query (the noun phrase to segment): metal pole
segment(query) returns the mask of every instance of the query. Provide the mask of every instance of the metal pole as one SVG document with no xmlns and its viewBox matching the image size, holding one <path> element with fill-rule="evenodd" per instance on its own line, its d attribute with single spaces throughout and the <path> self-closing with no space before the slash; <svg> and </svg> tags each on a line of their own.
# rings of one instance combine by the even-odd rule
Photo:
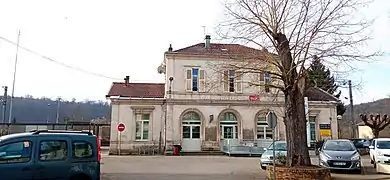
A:
<svg viewBox="0 0 390 180">
<path fill-rule="evenodd" d="M 2 104 L 3 108 L 2 111 L 3 109 L 2 114 L 3 112 L 2 117 L 2 123 L 5 123 L 6 121 L 6 109 L 8 94 L 7 95 L 8 90 L 8 86 L 3 86 L 4 90 L 3 100 Z"/>
<path fill-rule="evenodd" d="M 56 119 L 56 122 L 58 125 L 59 121 L 59 117 L 60 103 L 61 98 L 58 98 L 57 105 Z"/>
<path fill-rule="evenodd" d="M 350 138 L 355 138 L 356 136 L 356 130 L 355 128 L 356 124 L 354 116 L 354 111 L 353 100 L 352 89 L 352 85 L 351 80 L 348 80 L 349 92 L 350 106 L 351 112 L 350 110 L 351 115 L 350 113 L 352 124 L 352 137 Z"/>
<path fill-rule="evenodd" d="M 273 145 L 273 179 L 276 180 L 275 161 L 276 156 L 275 153 L 275 128 L 272 128 Z"/>
<path fill-rule="evenodd" d="M 47 125 L 49 122 L 50 116 L 49 118 L 50 110 L 50 104 L 46 105 L 48 106 L 48 110 L 47 119 Z"/>
<path fill-rule="evenodd" d="M 118 155 L 121 155 L 121 134 L 123 133 L 119 132 L 119 151 L 118 149 L 119 153 Z"/>
<path fill-rule="evenodd" d="M 11 123 L 12 118 L 13 102 L 15 86 L 16 76 L 17 65 L 18 57 L 19 42 L 20 34 L 20 29 L 18 33 L 17 43 L 16 52 L 14 68 L 13 80 L 12 89 L 11 97 L 10 102 L 10 106 L 9 119 L 9 123 Z"/>
</svg>

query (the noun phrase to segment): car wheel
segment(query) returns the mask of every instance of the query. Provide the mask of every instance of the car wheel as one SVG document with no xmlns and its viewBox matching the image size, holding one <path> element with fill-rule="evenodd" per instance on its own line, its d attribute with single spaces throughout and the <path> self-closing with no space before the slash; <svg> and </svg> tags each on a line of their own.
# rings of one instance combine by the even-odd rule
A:
<svg viewBox="0 0 390 180">
<path fill-rule="evenodd" d="M 88 176 L 83 174 L 77 174 L 79 175 L 75 175 L 70 178 L 70 180 L 90 180 L 92 179 Z"/>
<path fill-rule="evenodd" d="M 370 160 L 371 164 L 374 164 L 374 162 L 371 158 Z"/>
<path fill-rule="evenodd" d="M 266 166 L 261 165 L 261 169 L 266 170 Z"/>
</svg>

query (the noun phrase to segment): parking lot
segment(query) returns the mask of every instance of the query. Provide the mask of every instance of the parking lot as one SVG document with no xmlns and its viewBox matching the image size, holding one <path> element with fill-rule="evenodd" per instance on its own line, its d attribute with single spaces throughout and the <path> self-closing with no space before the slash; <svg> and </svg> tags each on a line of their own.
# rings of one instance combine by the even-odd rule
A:
<svg viewBox="0 0 390 180">
<path fill-rule="evenodd" d="M 102 180 L 125 180 L 129 179 L 136 180 L 179 180 L 183 179 L 190 180 L 232 180 L 241 179 L 239 180 L 265 179 L 265 171 L 260 169 L 258 163 L 260 158 L 246 157 L 209 156 L 123 156 L 112 156 L 104 155 L 102 162 Z M 358 175 L 359 174 L 332 173 L 332 178 L 341 180 L 348 179 L 358 180 L 359 179 L 372 180 L 389 179 L 389 175 L 384 175 L 376 174 L 366 155 L 363 160 L 364 168 L 363 173 Z M 318 164 L 317 158 L 312 157 L 313 164 Z"/>
</svg>

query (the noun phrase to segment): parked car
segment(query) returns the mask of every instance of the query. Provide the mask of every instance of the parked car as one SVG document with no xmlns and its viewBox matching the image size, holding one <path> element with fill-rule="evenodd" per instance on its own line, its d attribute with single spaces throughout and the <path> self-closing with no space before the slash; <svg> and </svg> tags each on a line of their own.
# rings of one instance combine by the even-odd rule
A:
<svg viewBox="0 0 390 180">
<path fill-rule="evenodd" d="M 319 152 L 319 165 L 327 168 L 333 170 L 347 170 L 356 172 L 361 173 L 361 157 L 358 151 L 354 145 L 350 140 L 346 139 L 338 139 L 336 140 L 326 140 L 321 148 Z"/>
<path fill-rule="evenodd" d="M 390 163 L 390 138 L 377 138 L 372 140 L 370 147 L 369 145 L 369 151 L 371 163 L 372 164 L 376 167 L 376 164 L 379 163 Z"/>
<path fill-rule="evenodd" d="M 75 131 L 63 131 L 39 130 L 34 132 L 30 132 L 13 134 L 0 137 L 0 173 L 3 179 L 17 180 L 36 179 L 80 180 L 100 180 L 100 161 L 101 157 L 100 150 L 100 142 L 98 137 L 89 132 Z"/>
<path fill-rule="evenodd" d="M 261 155 L 260 163 L 260 167 L 265 170 L 266 168 L 266 166 L 273 165 L 273 144 L 270 144 L 268 148 L 264 148 L 265 152 Z M 287 144 L 286 141 L 275 141 L 275 155 L 278 156 L 286 156 L 287 154 L 287 147 L 286 149 Z"/>
<path fill-rule="evenodd" d="M 370 140 L 369 139 L 359 138 L 357 139 L 349 139 L 352 141 L 356 148 L 361 149 L 365 148 L 369 148 L 370 144 Z"/>
</svg>

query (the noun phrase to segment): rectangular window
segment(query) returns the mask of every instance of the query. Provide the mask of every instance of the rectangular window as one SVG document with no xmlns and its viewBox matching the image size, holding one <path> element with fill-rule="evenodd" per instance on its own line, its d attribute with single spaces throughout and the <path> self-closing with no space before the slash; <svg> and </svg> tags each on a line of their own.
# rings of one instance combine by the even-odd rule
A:
<svg viewBox="0 0 390 180">
<path fill-rule="evenodd" d="M 270 88 L 268 84 L 271 82 L 270 72 L 267 71 L 264 75 L 265 89 L 265 91 L 266 93 L 270 92 Z"/>
<path fill-rule="evenodd" d="M 309 143 L 315 143 L 316 139 L 316 134 L 315 123 L 316 125 L 315 121 L 316 117 L 314 116 L 310 116 L 309 118 L 310 134 L 310 140 L 311 142 Z"/>
<path fill-rule="evenodd" d="M 265 115 L 261 115 L 258 117 L 257 124 L 257 139 L 272 139 L 272 128 L 269 127 L 267 123 Z"/>
<path fill-rule="evenodd" d="M 73 159 L 74 158 L 80 159 L 87 158 L 92 158 L 93 156 L 93 151 L 92 144 L 91 144 L 87 142 L 82 141 L 78 141 L 76 142 L 72 142 Z"/>
<path fill-rule="evenodd" d="M 54 161 L 65 160 L 67 157 L 67 142 L 63 140 L 45 140 L 40 142 L 39 161 Z"/>
<path fill-rule="evenodd" d="M 149 130 L 149 126 L 150 114 L 136 114 L 136 140 L 148 140 Z"/>
<path fill-rule="evenodd" d="M 243 87 L 243 73 L 241 72 L 237 72 L 234 70 L 227 70 L 223 72 L 223 91 L 226 92 L 231 92 L 242 93 Z"/>
<path fill-rule="evenodd" d="M 229 70 L 228 73 L 229 90 L 229 92 L 235 92 L 235 71 L 233 70 Z"/>
<path fill-rule="evenodd" d="M 185 74 L 186 82 L 186 91 L 195 92 L 204 92 L 205 90 L 205 71 L 198 68 L 191 68 L 187 69 Z"/>
<path fill-rule="evenodd" d="M 265 79 L 265 74 L 263 73 L 259 73 L 259 81 L 260 83 L 264 83 Z"/>
<path fill-rule="evenodd" d="M 7 144 L 0 146 L 0 164 L 23 163 L 28 162 L 31 160 L 32 144 L 30 141 L 21 141 L 19 142 L 15 142 Z"/>
<path fill-rule="evenodd" d="M 192 71 L 192 91 L 198 91 L 198 79 L 199 69 L 195 68 L 193 68 Z"/>
</svg>

